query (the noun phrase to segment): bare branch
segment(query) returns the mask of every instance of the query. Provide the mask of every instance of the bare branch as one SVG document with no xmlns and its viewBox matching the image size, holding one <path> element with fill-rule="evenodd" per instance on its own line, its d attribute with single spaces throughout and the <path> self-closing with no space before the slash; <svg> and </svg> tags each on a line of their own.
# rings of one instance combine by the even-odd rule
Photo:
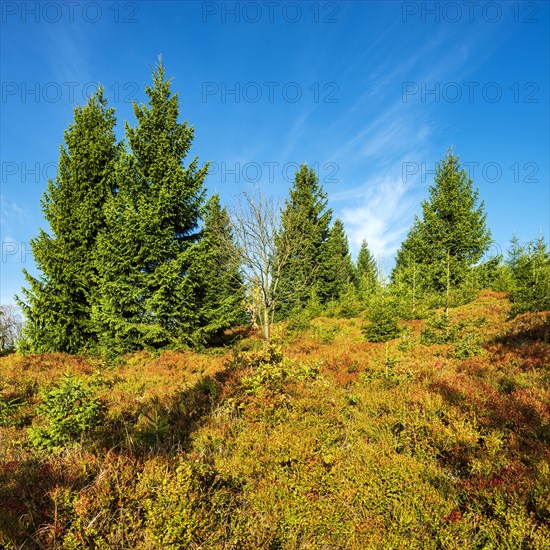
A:
<svg viewBox="0 0 550 550">
<path fill-rule="evenodd" d="M 264 337 L 268 341 L 270 337 L 270 326 L 272 315 L 280 297 L 279 292 L 279 284 L 283 269 L 302 244 L 301 235 L 291 240 L 283 234 L 281 228 L 280 209 L 271 196 L 267 197 L 259 191 L 250 193 L 244 192 L 231 212 L 232 231 L 243 277 L 248 284 L 250 295 L 261 301 L 259 305 Z"/>
<path fill-rule="evenodd" d="M 0 352 L 8 352 L 14 350 L 17 343 L 20 337 L 22 328 L 22 318 L 19 310 L 20 309 L 13 305 L 0 305 Z"/>
</svg>

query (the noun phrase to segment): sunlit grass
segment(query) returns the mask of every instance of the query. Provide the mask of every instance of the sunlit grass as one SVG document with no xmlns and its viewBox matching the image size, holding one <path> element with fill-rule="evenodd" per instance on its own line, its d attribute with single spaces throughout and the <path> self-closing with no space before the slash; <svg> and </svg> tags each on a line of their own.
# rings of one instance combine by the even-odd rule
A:
<svg viewBox="0 0 550 550">
<path fill-rule="evenodd" d="M 157 355 L 144 352 L 125 357 L 119 364 L 109 364 L 97 358 L 60 355 L 10 356 L 0 359 L 0 499 L 4 507 L 0 519 L 0 544 L 7 548 L 247 548 L 548 548 L 550 514 L 550 336 L 546 314 L 531 314 L 508 320 L 509 303 L 504 295 L 485 291 L 475 302 L 450 311 L 450 321 L 474 327 L 480 349 L 462 359 L 456 352 L 457 342 L 425 345 L 419 341 L 428 321 L 403 322 L 401 337 L 379 345 L 365 342 L 361 332 L 362 319 L 316 319 L 303 332 L 295 333 L 279 325 L 273 351 L 262 350 L 258 337 L 250 335 L 233 348 L 206 354 L 172 351 Z M 105 408 L 105 421 L 70 447 L 45 452 L 32 446 L 26 430 L 44 419 L 37 418 L 42 390 L 53 387 L 65 373 L 71 373 L 90 386 Z"/>
</svg>

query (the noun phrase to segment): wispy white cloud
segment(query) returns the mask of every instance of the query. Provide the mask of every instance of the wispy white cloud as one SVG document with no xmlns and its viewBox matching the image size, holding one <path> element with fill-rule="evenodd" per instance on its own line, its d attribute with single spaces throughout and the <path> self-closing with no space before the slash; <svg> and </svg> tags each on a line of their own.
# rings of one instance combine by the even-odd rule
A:
<svg viewBox="0 0 550 550">
<path fill-rule="evenodd" d="M 51 74 L 60 82 L 76 82 L 82 85 L 86 83 L 95 81 L 89 68 L 90 64 L 90 48 L 85 31 L 75 25 L 65 25 L 58 27 L 54 25 L 46 26 L 47 39 L 45 42 L 47 45 L 44 52 L 47 57 Z"/>
<path fill-rule="evenodd" d="M 424 44 L 396 67 L 382 63 L 370 76 L 373 84 L 348 111 L 348 121 L 358 120 L 363 112 L 366 123 L 340 145 L 333 154 L 333 160 L 339 163 L 346 162 L 368 167 L 368 172 L 364 179 L 352 188 L 330 196 L 336 212 L 344 221 L 353 253 L 357 252 L 363 239 L 366 239 L 372 252 L 383 263 L 388 263 L 409 229 L 426 185 L 420 169 L 413 175 L 404 174 L 404 162 L 429 163 L 442 156 L 441 144 L 444 128 L 433 116 L 426 104 L 419 101 L 404 102 L 402 96 L 402 83 L 408 81 L 432 83 L 462 79 L 484 62 L 491 53 L 485 50 L 483 56 L 478 55 L 480 45 L 489 39 L 481 33 L 476 36 L 470 35 L 469 42 L 462 44 L 460 48 L 447 48 L 448 54 L 441 55 L 441 51 L 452 37 L 436 36 Z M 372 103 L 380 97 L 381 110 L 372 118 Z M 450 137 L 445 137 L 444 147 L 448 146 Z M 496 46 L 492 43 L 488 50 L 493 51 Z M 388 95 L 388 90 L 393 90 L 393 95 Z"/>
<path fill-rule="evenodd" d="M 29 214 L 27 210 L 15 201 L 9 200 L 4 196 L 0 196 L 0 225 L 3 234 L 7 231 L 14 231 L 16 225 L 23 225 L 29 218 Z"/>
<path fill-rule="evenodd" d="M 362 241 L 366 239 L 373 254 L 380 259 L 391 256 L 395 251 L 407 231 L 416 202 L 411 195 L 408 182 L 404 181 L 400 174 L 394 173 L 376 177 L 353 191 L 345 193 L 347 199 L 353 199 L 354 206 L 344 206 L 339 211 L 345 225 L 352 250 L 358 250 Z"/>
<path fill-rule="evenodd" d="M 352 188 L 332 195 L 331 200 L 335 205 L 335 211 L 344 221 L 353 253 L 357 252 L 363 239 L 367 240 L 370 250 L 382 262 L 387 261 L 395 252 L 407 232 L 421 197 L 422 185 L 420 170 L 411 170 L 415 174 L 409 174 L 404 168 L 406 162 L 418 163 L 420 159 L 429 159 L 433 154 L 433 143 L 437 128 L 427 120 L 423 119 L 416 110 L 406 110 L 401 102 L 396 102 L 356 136 L 343 145 L 337 153 L 336 158 L 352 157 L 370 167 L 368 173 L 360 183 Z"/>
<path fill-rule="evenodd" d="M 307 132 L 306 122 L 312 110 L 311 108 L 302 112 L 300 116 L 294 121 L 286 137 L 280 158 L 288 158 L 294 151 L 299 141 Z"/>
</svg>

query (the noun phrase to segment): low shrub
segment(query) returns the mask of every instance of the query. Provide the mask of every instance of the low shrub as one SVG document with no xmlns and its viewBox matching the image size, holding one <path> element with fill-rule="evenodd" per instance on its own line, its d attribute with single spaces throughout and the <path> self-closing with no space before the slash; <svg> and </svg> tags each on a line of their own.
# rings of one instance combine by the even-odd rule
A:
<svg viewBox="0 0 550 550">
<path fill-rule="evenodd" d="M 314 340 L 322 344 L 328 344 L 333 343 L 336 336 L 341 330 L 341 327 L 337 325 L 328 325 L 317 322 L 312 324 L 313 331 L 312 329 Z"/>
<path fill-rule="evenodd" d="M 372 304 L 367 313 L 366 318 L 368 322 L 363 328 L 363 333 L 367 342 L 385 342 L 398 337 L 401 332 L 397 322 L 394 304 L 389 299 L 384 299 L 376 301 Z"/>
<path fill-rule="evenodd" d="M 280 347 L 268 343 L 261 352 L 252 352 L 241 358 L 242 366 L 253 367 L 256 372 L 252 375 L 243 377 L 241 383 L 246 393 L 255 393 L 265 388 L 271 391 L 278 392 L 282 391 L 285 384 L 292 382 L 316 377 L 320 366 L 316 363 L 312 365 L 301 364 L 296 361 L 291 360 L 283 356 Z"/>
<path fill-rule="evenodd" d="M 80 441 L 85 434 L 100 423 L 102 416 L 103 408 L 99 400 L 94 397 L 92 391 L 82 382 L 72 375 L 65 374 L 58 385 L 52 389 L 43 393 L 42 402 L 38 408 L 38 413 L 44 420 L 43 425 L 39 425 L 29 428 L 28 433 L 30 441 L 36 446 L 50 449 L 65 446 Z"/>
</svg>

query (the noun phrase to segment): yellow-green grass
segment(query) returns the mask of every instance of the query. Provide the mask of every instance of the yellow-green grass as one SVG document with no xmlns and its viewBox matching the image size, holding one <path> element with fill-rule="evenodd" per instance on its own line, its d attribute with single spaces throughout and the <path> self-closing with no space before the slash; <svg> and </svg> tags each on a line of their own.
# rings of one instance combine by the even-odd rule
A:
<svg viewBox="0 0 550 550">
<path fill-rule="evenodd" d="M 430 346 L 419 343 L 425 321 L 407 321 L 405 335 L 384 345 L 364 342 L 361 319 L 315 319 L 308 330 L 296 335 L 283 324 L 276 327 L 277 342 L 269 349 L 263 349 L 257 335 L 251 335 L 236 347 L 214 353 L 168 352 L 158 355 L 141 352 L 111 366 L 98 359 L 60 355 L 10 356 L 0 359 L 0 386 L 4 415 L 0 435 L 0 544 L 7 548 L 283 548 L 367 549 L 390 548 L 550 548 L 550 338 L 547 314 L 529 314 L 508 321 L 509 304 L 504 294 L 483 292 L 475 302 L 450 311 L 451 322 L 468 322 L 467 340 Z M 46 422 L 37 412 L 43 391 L 56 384 L 68 371 L 90 386 L 105 408 L 101 423 L 70 447 L 48 451 L 35 448 L 28 442 L 27 428 Z M 469 346 L 474 334 L 476 342 L 462 359 L 456 346 Z"/>
</svg>

